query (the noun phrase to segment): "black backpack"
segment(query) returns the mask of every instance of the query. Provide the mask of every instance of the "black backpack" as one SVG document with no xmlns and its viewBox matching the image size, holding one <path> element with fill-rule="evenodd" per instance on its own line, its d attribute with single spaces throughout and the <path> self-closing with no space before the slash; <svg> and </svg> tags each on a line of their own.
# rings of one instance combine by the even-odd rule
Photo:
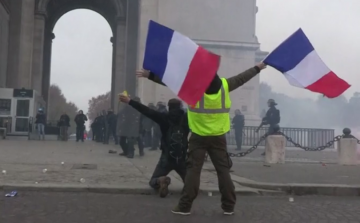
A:
<svg viewBox="0 0 360 223">
<path fill-rule="evenodd" d="M 168 155 L 169 157 L 175 159 L 178 163 L 178 159 L 179 160 L 186 156 L 185 155 L 188 144 L 187 139 L 187 135 L 185 135 L 184 130 L 183 124 L 184 118 L 187 114 L 184 114 L 179 123 L 175 124 L 170 121 L 169 122 L 169 128 L 167 132 L 166 138 L 166 142 Z"/>
</svg>

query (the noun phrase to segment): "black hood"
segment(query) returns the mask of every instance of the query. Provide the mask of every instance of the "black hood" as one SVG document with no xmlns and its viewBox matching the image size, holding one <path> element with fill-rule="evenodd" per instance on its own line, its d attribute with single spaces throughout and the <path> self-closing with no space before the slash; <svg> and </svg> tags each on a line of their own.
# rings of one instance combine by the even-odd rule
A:
<svg viewBox="0 0 360 223">
<path fill-rule="evenodd" d="M 209 86 L 208 87 L 206 91 L 206 94 L 217 94 L 220 89 L 222 85 L 222 82 L 219 76 L 217 75 L 219 74 L 216 74 L 213 79 Z"/>
<path fill-rule="evenodd" d="M 170 121 L 171 121 L 175 124 L 180 123 L 181 120 L 185 113 L 186 112 L 182 109 L 171 109 L 168 113 L 168 114 Z"/>
</svg>

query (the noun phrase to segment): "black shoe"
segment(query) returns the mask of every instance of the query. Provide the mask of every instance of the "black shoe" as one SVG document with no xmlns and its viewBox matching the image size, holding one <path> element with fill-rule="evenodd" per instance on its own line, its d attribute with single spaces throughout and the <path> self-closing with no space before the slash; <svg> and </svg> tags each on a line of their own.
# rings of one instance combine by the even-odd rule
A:
<svg viewBox="0 0 360 223">
<path fill-rule="evenodd" d="M 132 159 L 134 158 L 134 155 L 127 155 L 127 158 Z"/>
<path fill-rule="evenodd" d="M 127 153 L 121 153 L 118 155 L 123 156 L 127 156 Z"/>
<path fill-rule="evenodd" d="M 266 154 L 264 151 L 261 155 L 261 156 L 265 156 Z"/>
<path fill-rule="evenodd" d="M 112 154 L 116 154 L 118 152 L 115 150 L 109 150 L 109 153 Z"/>
<path fill-rule="evenodd" d="M 145 155 L 143 150 L 142 149 L 139 153 L 140 156 L 144 156 Z"/>
<path fill-rule="evenodd" d="M 186 211 L 180 210 L 180 209 L 177 205 L 175 208 L 171 210 L 173 214 L 181 215 L 186 216 L 191 214 L 191 212 L 190 211 Z"/>
</svg>

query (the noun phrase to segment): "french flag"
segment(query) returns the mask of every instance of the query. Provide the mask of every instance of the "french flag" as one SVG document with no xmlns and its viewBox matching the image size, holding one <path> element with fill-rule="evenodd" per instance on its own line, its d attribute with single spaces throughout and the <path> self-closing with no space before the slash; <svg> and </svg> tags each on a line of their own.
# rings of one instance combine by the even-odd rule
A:
<svg viewBox="0 0 360 223">
<path fill-rule="evenodd" d="M 189 38 L 167 27 L 153 21 L 150 21 L 148 31 L 143 66 L 144 69 L 149 70 L 159 77 L 178 97 L 190 105 L 195 105 L 201 98 L 217 72 L 220 64 L 220 56 L 214 54 L 197 45 L 196 43 Z"/>
<path fill-rule="evenodd" d="M 319 56 L 303 31 L 299 29 L 281 44 L 272 52 L 267 57 L 264 61 L 264 63 L 275 68 L 284 74 L 290 84 L 294 86 L 307 89 L 311 91 L 320 93 L 329 98 L 333 98 L 337 97 L 347 90 L 350 86 L 347 82 L 340 78 L 333 72 L 329 69 Z"/>
</svg>

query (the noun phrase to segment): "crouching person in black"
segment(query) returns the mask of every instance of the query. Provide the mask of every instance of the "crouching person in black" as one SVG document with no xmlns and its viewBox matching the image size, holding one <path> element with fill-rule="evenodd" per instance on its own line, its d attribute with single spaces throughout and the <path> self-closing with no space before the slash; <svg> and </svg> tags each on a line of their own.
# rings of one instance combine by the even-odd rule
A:
<svg viewBox="0 0 360 223">
<path fill-rule="evenodd" d="M 166 197 L 168 193 L 168 187 L 171 181 L 171 180 L 167 175 L 174 169 L 184 181 L 185 178 L 186 170 L 186 154 L 188 146 L 188 142 L 187 138 L 189 133 L 189 129 L 187 115 L 182 108 L 182 102 L 177 99 L 170 99 L 168 103 L 169 111 L 168 113 L 164 113 L 151 109 L 144 105 L 131 99 L 123 94 L 120 98 L 121 102 L 127 103 L 144 115 L 151 119 L 159 125 L 162 134 L 160 148 L 162 152 L 158 163 L 149 183 L 152 188 L 159 190 L 160 197 Z"/>
</svg>

